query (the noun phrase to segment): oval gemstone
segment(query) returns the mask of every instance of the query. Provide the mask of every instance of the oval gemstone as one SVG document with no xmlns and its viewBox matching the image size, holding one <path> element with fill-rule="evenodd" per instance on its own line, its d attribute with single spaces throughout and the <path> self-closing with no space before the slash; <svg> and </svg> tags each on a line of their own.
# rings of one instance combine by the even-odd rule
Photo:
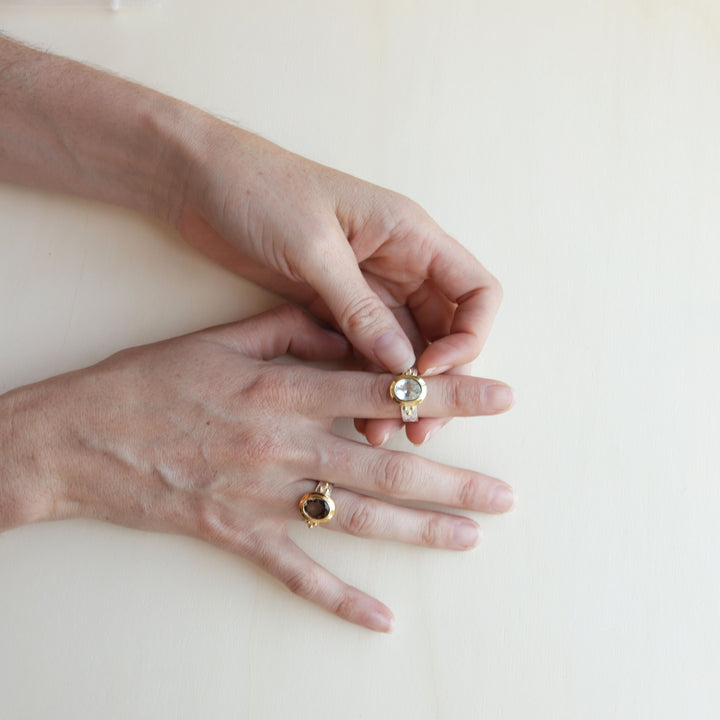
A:
<svg viewBox="0 0 720 720">
<path fill-rule="evenodd" d="M 419 399 L 422 391 L 422 387 L 416 378 L 402 378 L 394 384 L 394 394 L 397 399 L 402 402 L 411 402 Z"/>
<path fill-rule="evenodd" d="M 325 519 L 330 513 L 330 507 L 327 501 L 317 498 L 311 498 L 304 503 L 303 509 L 306 515 L 313 519 L 320 520 Z"/>
</svg>

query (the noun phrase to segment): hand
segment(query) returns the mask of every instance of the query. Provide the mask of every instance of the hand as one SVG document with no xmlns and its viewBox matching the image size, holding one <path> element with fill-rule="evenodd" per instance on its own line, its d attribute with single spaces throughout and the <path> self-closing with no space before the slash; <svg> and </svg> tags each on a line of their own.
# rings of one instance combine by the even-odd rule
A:
<svg viewBox="0 0 720 720">
<path fill-rule="evenodd" d="M 444 232 L 418 205 L 402 196 L 294 155 L 260 138 L 205 115 L 193 124 L 193 160 L 177 215 L 177 228 L 188 242 L 236 272 L 300 304 L 341 331 L 369 364 L 397 374 L 416 364 L 425 376 L 463 370 L 482 350 L 501 299 L 500 285 L 467 250 Z M 399 424 L 394 420 L 356 423 L 373 444 L 382 444 Z M 426 420 L 407 426 L 408 438 L 419 444 L 444 421 Z"/>
<path fill-rule="evenodd" d="M 413 509 L 402 503 L 413 500 L 466 510 L 502 513 L 510 507 L 513 495 L 505 483 L 474 472 L 448 467 L 409 454 L 374 448 L 332 434 L 333 418 L 351 416 L 391 418 L 399 411 L 387 394 L 390 375 L 330 370 L 267 362 L 286 352 L 309 360 L 336 360 L 347 356 L 348 343 L 336 333 L 320 328 L 299 309 L 286 306 L 246 321 L 119 353 L 95 366 L 17 390 L 0 397 L 0 530 L 38 520 L 88 516 L 128 526 L 196 536 L 257 563 L 295 592 L 351 621 L 378 631 L 390 630 L 393 615 L 383 604 L 338 579 L 309 558 L 287 537 L 286 523 L 301 519 L 297 501 L 320 480 L 338 484 L 333 493 L 338 511 L 325 528 L 357 535 L 460 550 L 476 545 L 478 526 L 470 519 L 439 511 Z M 495 404 L 505 386 L 488 380 L 445 376 L 428 379 L 428 395 L 420 409 L 424 416 L 493 414 L 506 409 L 507 401 Z M 386 496 L 392 503 L 365 494 Z"/>
<path fill-rule="evenodd" d="M 423 375 L 459 372 L 480 353 L 501 298 L 498 283 L 473 256 L 439 228 L 422 209 L 408 199 L 307 160 L 174 99 L 82 65 L 0 38 L 0 156 L 0 178 L 103 200 L 155 214 L 175 224 L 187 241 L 242 275 L 302 305 L 343 332 L 369 364 L 397 373 L 416 364 Z M 398 422 L 373 420 L 357 424 L 374 445 L 383 442 Z M 443 422 L 426 419 L 406 428 L 412 442 L 421 442 Z"/>
</svg>

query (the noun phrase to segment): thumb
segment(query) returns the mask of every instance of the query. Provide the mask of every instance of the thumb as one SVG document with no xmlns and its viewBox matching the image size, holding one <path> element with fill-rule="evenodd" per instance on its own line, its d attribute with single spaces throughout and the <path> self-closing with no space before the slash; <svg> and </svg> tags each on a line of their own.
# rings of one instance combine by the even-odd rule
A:
<svg viewBox="0 0 720 720">
<path fill-rule="evenodd" d="M 204 331 L 203 335 L 227 346 L 242 354 L 256 359 L 269 360 L 288 354 L 307 360 L 340 360 L 348 356 L 350 348 L 346 339 L 332 330 L 321 328 L 315 319 L 299 308 L 291 305 L 282 305 L 243 321 L 220 326 Z"/>
<path fill-rule="evenodd" d="M 306 280 L 323 299 L 342 331 L 355 349 L 372 362 L 393 373 L 403 372 L 415 364 L 415 354 L 409 340 L 391 311 L 370 287 L 362 274 L 355 255 L 343 234 L 341 243 L 334 243 L 332 252 L 324 253 L 318 261 L 306 266 Z"/>
</svg>

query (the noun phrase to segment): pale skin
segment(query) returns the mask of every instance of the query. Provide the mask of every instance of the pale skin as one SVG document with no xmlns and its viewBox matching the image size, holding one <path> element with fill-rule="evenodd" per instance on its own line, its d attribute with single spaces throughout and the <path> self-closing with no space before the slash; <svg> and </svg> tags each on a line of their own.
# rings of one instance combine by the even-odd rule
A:
<svg viewBox="0 0 720 720">
<path fill-rule="evenodd" d="M 391 419 L 398 412 L 388 393 L 391 375 L 269 363 L 286 352 L 310 360 L 337 360 L 347 356 L 350 347 L 340 335 L 321 328 L 297 307 L 284 306 L 250 320 L 119 353 L 93 367 L 16 390 L 0 398 L 0 456 L 3 460 L 0 530 L 35 521 L 87 516 L 141 529 L 189 534 L 245 557 L 285 583 L 293 591 L 344 618 L 377 631 L 390 631 L 394 617 L 386 605 L 341 581 L 306 556 L 287 536 L 286 523 L 299 520 L 298 500 L 321 480 L 337 483 L 332 494 L 338 509 L 326 528 L 362 536 L 457 550 L 471 549 L 480 537 L 474 520 L 445 512 L 413 509 L 402 504 L 413 499 L 466 511 L 503 512 L 512 505 L 512 492 L 504 482 L 476 472 L 449 467 L 404 452 L 379 449 L 332 434 L 333 419 L 352 415 Z M 426 417 L 491 414 L 506 410 L 511 399 L 504 384 L 476 378 L 440 375 L 427 380 L 429 391 L 422 410 Z M 367 492 L 391 499 L 393 503 L 365 496 Z"/>
<path fill-rule="evenodd" d="M 498 413 L 513 403 L 508 386 L 462 375 L 484 345 L 501 297 L 498 283 L 468 251 L 445 233 L 413 201 L 301 157 L 172 98 L 71 61 L 34 50 L 0 37 L 0 179 L 110 202 L 157 216 L 172 224 L 187 242 L 227 267 L 303 307 L 343 335 L 322 328 L 298 309 L 289 307 L 245 322 L 118 354 L 97 366 L 0 395 L 0 530 L 39 520 L 90 516 L 130 526 L 195 535 L 252 560 L 300 594 L 351 621 L 382 632 L 391 629 L 392 615 L 384 605 L 337 579 L 307 558 L 286 536 L 285 524 L 298 518 L 297 500 L 320 480 L 344 480 L 333 493 L 339 511 L 327 527 L 355 534 L 463 550 L 477 542 L 477 526 L 471 519 L 401 506 L 408 499 L 461 509 L 500 513 L 512 505 L 511 489 L 499 480 L 339 438 L 329 432 L 333 418 L 351 416 L 372 445 L 382 445 L 402 424 L 387 391 L 391 376 L 415 364 L 428 381 L 428 394 L 416 423 L 406 425 L 408 439 L 420 444 L 452 416 Z M 331 372 L 267 362 L 286 351 L 303 359 L 337 360 L 353 351 L 373 373 Z M 392 498 L 393 504 L 362 496 L 365 491 Z M 341 382 L 353 392 L 332 394 Z"/>
</svg>

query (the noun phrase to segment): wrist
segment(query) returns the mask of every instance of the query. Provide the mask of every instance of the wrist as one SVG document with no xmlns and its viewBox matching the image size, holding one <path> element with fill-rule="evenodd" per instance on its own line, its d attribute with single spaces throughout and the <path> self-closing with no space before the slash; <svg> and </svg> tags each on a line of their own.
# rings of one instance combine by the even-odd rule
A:
<svg viewBox="0 0 720 720">
<path fill-rule="evenodd" d="M 223 162 L 229 155 L 236 159 L 233 166 L 237 183 L 247 169 L 243 149 L 255 136 L 191 105 L 162 96 L 167 102 L 150 120 L 148 124 L 156 135 L 161 138 L 166 166 L 160 171 L 163 175 L 176 177 L 175 183 L 169 184 L 170 192 L 165 198 L 161 198 L 157 213 L 179 230 L 187 213 L 199 213 L 205 217 L 215 215 L 218 198 L 217 185 Z"/>
<path fill-rule="evenodd" d="M 35 385 L 9 392 L 0 396 L 0 531 L 31 523 L 55 518 L 55 493 L 49 467 L 47 450 L 51 440 L 44 426 L 42 406 L 37 404 Z"/>
</svg>

